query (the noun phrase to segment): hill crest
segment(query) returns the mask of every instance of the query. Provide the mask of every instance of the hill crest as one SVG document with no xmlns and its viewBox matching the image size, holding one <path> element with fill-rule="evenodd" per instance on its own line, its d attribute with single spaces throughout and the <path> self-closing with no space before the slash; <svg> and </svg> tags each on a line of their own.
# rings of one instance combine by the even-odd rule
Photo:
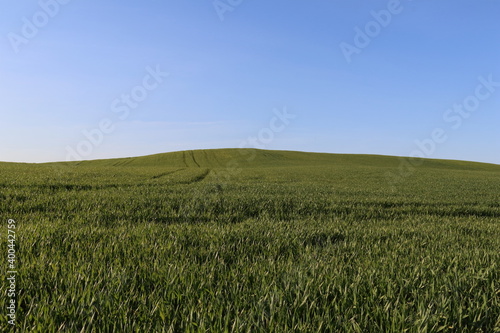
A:
<svg viewBox="0 0 500 333">
<path fill-rule="evenodd" d="M 135 166 L 140 167 L 153 166 L 191 168 L 273 167 L 328 165 L 348 165 L 379 167 L 397 167 L 414 161 L 407 157 L 401 157 L 381 155 L 316 153 L 295 151 L 275 150 L 266 150 L 247 148 L 226 148 L 222 149 L 212 149 L 190 150 L 164 153 L 135 157 L 68 162 L 44 163 L 49 164 L 67 163 L 77 166 Z M 500 172 L 500 165 L 477 162 L 433 159 L 416 159 L 420 167 L 425 168 L 454 169 Z"/>
</svg>

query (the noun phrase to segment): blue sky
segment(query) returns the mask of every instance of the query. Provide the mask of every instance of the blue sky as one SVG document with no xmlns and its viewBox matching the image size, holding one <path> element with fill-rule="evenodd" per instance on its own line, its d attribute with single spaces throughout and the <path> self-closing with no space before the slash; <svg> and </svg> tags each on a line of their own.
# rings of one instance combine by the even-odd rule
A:
<svg viewBox="0 0 500 333">
<path fill-rule="evenodd" d="M 471 1 L 455 0 L 326 1 L 168 0 L 72 0 L 12 1 L 0 0 L 0 93 L 2 97 L 0 125 L 0 160 L 29 162 L 64 161 L 74 152 L 72 159 L 90 159 L 133 156 L 188 149 L 237 147 L 255 136 L 261 148 L 340 153 L 360 153 L 470 160 L 500 164 L 500 55 L 499 2 L 494 0 Z M 296 116 L 269 136 L 271 121 L 283 110 Z M 126 105 L 121 98 L 134 92 L 141 97 L 125 118 L 117 109 Z M 156 82 L 149 72 L 156 70 L 169 75 Z M 453 112 L 454 105 L 464 106 L 471 111 Z M 432 134 L 437 129 L 441 132 L 439 141 Z M 98 126 L 106 121 L 106 132 Z M 144 79 L 151 87 L 145 91 Z"/>
</svg>

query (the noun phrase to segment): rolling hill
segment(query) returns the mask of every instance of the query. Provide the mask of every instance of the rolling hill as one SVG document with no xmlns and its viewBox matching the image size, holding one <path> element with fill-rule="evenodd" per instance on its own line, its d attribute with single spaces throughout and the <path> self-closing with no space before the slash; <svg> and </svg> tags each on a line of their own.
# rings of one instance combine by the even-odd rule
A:
<svg viewBox="0 0 500 333">
<path fill-rule="evenodd" d="M 90 166 L 134 166 L 179 167 L 220 168 L 237 165 L 244 168 L 255 167 L 273 167 L 331 165 L 342 165 L 388 167 L 398 167 L 405 158 L 400 157 L 377 155 L 315 153 L 292 151 L 284 151 L 249 149 L 229 149 L 192 150 L 157 154 L 145 156 L 76 162 L 68 162 L 73 165 Z M 423 168 L 489 171 L 500 172 L 500 165 L 465 161 L 430 159 L 415 159 L 421 163 Z"/>
</svg>

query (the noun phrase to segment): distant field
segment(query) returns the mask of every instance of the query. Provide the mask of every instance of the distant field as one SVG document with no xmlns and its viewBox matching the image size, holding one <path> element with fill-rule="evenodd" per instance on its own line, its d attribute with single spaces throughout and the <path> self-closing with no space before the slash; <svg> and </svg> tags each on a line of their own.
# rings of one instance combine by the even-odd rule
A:
<svg viewBox="0 0 500 333">
<path fill-rule="evenodd" d="M 178 152 L 134 158 L 65 163 L 29 164 L 0 163 L 0 207 L 2 235 L 6 235 L 8 218 L 16 221 L 18 280 L 17 329 L 22 332 L 348 332 L 500 332 L 500 166 L 460 161 L 427 160 L 392 184 L 388 175 L 401 174 L 401 158 L 384 156 L 319 154 L 277 151 L 225 149 Z M 2 287 L 0 331 L 8 331 L 6 311 L 8 297 Z"/>
</svg>

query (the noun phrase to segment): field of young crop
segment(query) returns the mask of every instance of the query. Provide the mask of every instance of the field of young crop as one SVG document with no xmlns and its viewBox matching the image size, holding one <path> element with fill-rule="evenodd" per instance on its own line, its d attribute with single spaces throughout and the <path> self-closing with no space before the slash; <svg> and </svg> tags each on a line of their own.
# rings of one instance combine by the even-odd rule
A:
<svg viewBox="0 0 500 333">
<path fill-rule="evenodd" d="M 428 160 L 401 176 L 397 184 L 390 184 L 388 174 L 401 174 L 400 158 L 382 156 L 338 155 L 248 150 L 208 150 L 163 154 L 137 158 L 54 164 L 22 164 L 0 163 L 0 196 L 2 279 L 0 331 L 9 332 L 7 265 L 7 220 L 16 220 L 16 329 L 20 332 L 383 332 L 500 332 L 500 166 L 467 162 Z"/>
</svg>

